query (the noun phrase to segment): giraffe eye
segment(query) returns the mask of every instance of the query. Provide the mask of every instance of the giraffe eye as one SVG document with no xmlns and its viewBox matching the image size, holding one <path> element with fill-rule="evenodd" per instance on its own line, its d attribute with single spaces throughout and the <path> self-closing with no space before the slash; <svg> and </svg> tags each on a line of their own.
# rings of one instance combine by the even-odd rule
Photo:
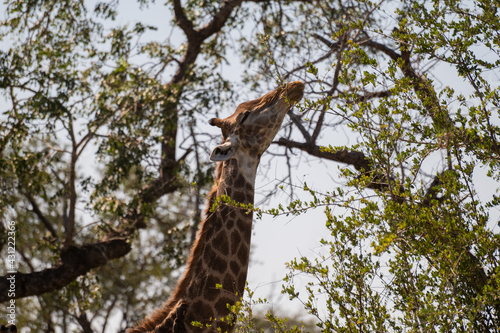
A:
<svg viewBox="0 0 500 333">
<path fill-rule="evenodd" d="M 250 114 L 250 112 L 245 112 L 240 122 L 241 125 L 246 119 L 247 119 Z"/>
</svg>

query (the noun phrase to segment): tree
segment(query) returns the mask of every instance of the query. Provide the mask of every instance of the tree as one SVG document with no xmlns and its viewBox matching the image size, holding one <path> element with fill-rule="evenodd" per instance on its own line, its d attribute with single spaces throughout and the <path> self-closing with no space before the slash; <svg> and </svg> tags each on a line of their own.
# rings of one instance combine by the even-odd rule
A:
<svg viewBox="0 0 500 333">
<path fill-rule="evenodd" d="M 200 120 L 211 118 L 207 113 L 237 96 L 238 86 L 221 73 L 236 51 L 247 67 L 242 81 L 248 89 L 265 90 L 277 81 L 303 80 L 308 87 L 302 109 L 290 113 L 289 121 L 274 148 L 275 158 L 284 158 L 291 171 L 282 182 L 294 184 L 295 153 L 338 165 L 345 184 L 337 189 L 313 189 L 302 183 L 292 194 L 297 198 L 288 207 L 269 210 L 268 214 L 306 214 L 312 207 L 325 207 L 325 220 L 333 235 L 321 241 L 328 253 L 324 258 L 300 258 L 290 263 L 291 273 L 285 280 L 284 292 L 302 300 L 324 331 L 492 331 L 499 330 L 499 235 L 496 223 L 497 195 L 485 192 L 496 186 L 498 179 L 498 87 L 494 74 L 498 73 L 500 36 L 496 2 L 423 0 L 410 2 L 330 1 L 184 1 L 168 1 L 173 26 L 171 39 L 142 41 L 156 28 L 148 25 L 120 26 L 114 21 L 120 14 L 117 2 L 98 2 L 92 11 L 84 1 L 10 1 L 1 37 L 13 45 L 0 53 L 0 85 L 5 101 L 0 149 L 2 219 L 16 222 L 16 245 L 22 270 L 16 277 L 16 297 L 23 306 L 33 311 L 22 315 L 23 325 L 49 332 L 58 327 L 65 331 L 77 323 L 83 331 L 104 330 L 116 308 L 138 315 L 123 317 L 122 328 L 141 317 L 145 309 L 165 296 L 147 294 L 147 285 L 176 283 L 158 273 L 174 271 L 180 264 L 197 221 L 205 185 L 211 181 L 211 166 L 204 161 L 209 139 Z M 313 277 L 305 298 L 293 286 L 293 276 L 298 270 Z M 98 174 L 81 167 L 84 159 L 94 160 Z M 440 83 L 438 73 L 443 69 L 457 78 Z M 318 292 L 327 296 L 321 308 Z M 5 279 L 0 279 L 0 290 L 6 289 Z M 145 8 L 154 2 L 138 1 Z M 487 178 L 490 189 L 480 185 Z"/>
<path fill-rule="evenodd" d="M 291 33 L 283 29 L 285 21 L 293 16 L 277 10 L 280 24 L 268 26 L 270 36 L 284 36 L 272 53 L 283 78 L 307 68 L 317 98 L 305 104 L 302 115 L 292 115 L 294 128 L 303 138 L 282 138 L 277 143 L 293 150 L 301 150 L 317 157 L 347 164 L 340 172 L 346 180 L 345 186 L 322 194 L 304 186 L 313 198 L 309 201 L 297 200 L 286 209 L 271 210 L 273 214 L 300 213 L 312 207 L 324 206 L 331 237 L 321 241 L 329 250 L 328 254 L 315 260 L 301 258 L 290 263 L 291 272 L 284 290 L 292 298 L 301 298 L 307 309 L 318 317 L 320 327 L 325 331 L 498 331 L 500 326 L 499 279 L 499 237 L 496 210 L 499 198 L 481 183 L 483 178 L 496 189 L 498 177 L 498 84 L 488 74 L 499 72 L 499 51 L 497 5 L 480 1 L 469 3 L 436 0 L 384 4 L 361 1 L 331 3 L 299 8 L 308 11 L 301 27 Z M 277 63 L 286 52 L 286 45 L 306 45 L 306 40 L 299 39 L 304 30 L 321 45 L 312 45 L 304 59 L 305 66 L 287 67 L 290 61 Z M 321 139 L 332 126 L 337 131 L 344 124 L 357 135 L 356 145 L 344 146 Z M 307 297 L 301 297 L 293 285 L 293 276 L 299 272 L 309 274 L 314 280 L 307 289 Z M 445 67 L 456 79 L 441 83 L 431 78 L 438 65 Z M 318 307 L 318 295 L 325 294 L 326 316 L 321 316 Z M 344 212 L 335 214 L 334 206 L 345 208 Z M 466 86 L 458 91 L 458 82 Z"/>
</svg>

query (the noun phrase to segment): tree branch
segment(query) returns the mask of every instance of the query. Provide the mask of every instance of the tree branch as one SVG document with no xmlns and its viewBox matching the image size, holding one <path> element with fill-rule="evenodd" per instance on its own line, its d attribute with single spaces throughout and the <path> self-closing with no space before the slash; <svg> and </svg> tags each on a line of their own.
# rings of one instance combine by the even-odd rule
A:
<svg viewBox="0 0 500 333">
<path fill-rule="evenodd" d="M 394 61 L 401 61 L 401 68 L 403 75 L 411 80 L 411 84 L 415 92 L 432 119 L 436 128 L 440 128 L 448 132 L 453 125 L 453 124 L 449 116 L 441 107 L 441 105 L 432 85 L 425 77 L 416 73 L 412 66 L 410 58 L 410 52 L 407 45 L 403 42 L 401 42 L 401 55 L 392 49 L 385 45 L 372 40 L 368 40 L 358 44 L 371 47 L 382 52 L 388 56 Z M 402 36 L 404 36 L 404 32 L 396 31 Z"/>
<path fill-rule="evenodd" d="M 216 33 L 220 31 L 231 14 L 234 8 L 240 5 L 243 0 L 225 0 L 223 4 L 219 11 L 216 13 L 211 21 L 203 27 L 198 30 L 199 35 L 200 34 L 201 38 L 205 39 Z"/>
<path fill-rule="evenodd" d="M 384 91 L 368 92 L 363 95 L 361 95 L 357 94 L 357 96 L 355 100 L 353 101 L 354 103 L 365 102 L 373 98 L 377 98 L 388 97 L 392 95 L 391 91 L 390 90 L 386 90 Z"/>
<path fill-rule="evenodd" d="M 279 145 L 289 148 L 296 148 L 304 151 L 313 156 L 350 165 L 363 174 L 372 174 L 372 181 L 365 187 L 377 190 L 390 190 L 389 183 L 391 181 L 390 177 L 382 175 L 378 172 L 374 171 L 370 160 L 361 152 L 355 151 L 341 150 L 334 152 L 322 151 L 319 146 L 312 144 L 302 143 L 286 139 L 287 138 L 280 138 L 276 143 Z M 390 194 L 394 201 L 398 203 L 403 203 L 406 199 L 391 192 Z"/>
<path fill-rule="evenodd" d="M 346 38 L 346 33 L 341 37 L 341 41 L 339 47 L 336 53 L 337 55 L 337 63 L 335 67 L 334 76 L 333 82 L 330 91 L 326 92 L 326 96 L 325 101 L 329 97 L 333 95 L 333 93 L 337 90 L 339 83 L 339 76 L 342 65 L 342 58 L 343 50 L 345 46 Z M 311 137 L 312 139 L 312 143 L 315 143 L 320 133 L 323 126 L 324 118 L 325 118 L 329 103 L 326 102 L 324 103 L 315 128 Z"/>
<path fill-rule="evenodd" d="M 73 245 L 74 240 L 75 224 L 76 202 L 77 198 L 76 189 L 76 173 L 77 151 L 77 145 L 74 130 L 72 115 L 68 112 L 69 127 L 68 129 L 69 135 L 71 139 L 72 147 L 70 163 L 68 185 L 69 197 L 68 218 L 64 222 L 65 235 L 64 244 L 64 248 L 67 248 Z"/>
<path fill-rule="evenodd" d="M 302 143 L 286 139 L 287 138 L 280 138 L 276 143 L 279 145 L 284 146 L 288 148 L 296 148 L 304 151 L 308 153 L 313 156 L 347 164 L 352 165 L 356 170 L 364 172 L 369 172 L 371 169 L 370 162 L 363 153 L 355 151 L 350 151 L 344 150 L 338 151 L 334 153 L 321 150 L 319 146 L 315 145 L 311 145 L 306 143 Z"/>
<path fill-rule="evenodd" d="M 193 23 L 189 20 L 185 14 L 181 4 L 180 0 L 175 0 L 173 1 L 174 13 L 177 24 L 184 32 L 189 40 L 195 37 L 196 32 L 194 28 Z"/>
<path fill-rule="evenodd" d="M 437 175 L 436 175 L 426 191 L 422 202 L 422 206 L 429 206 L 432 200 L 437 200 L 438 188 L 442 183 L 441 178 L 444 174 L 444 172 L 442 172 Z"/>
<path fill-rule="evenodd" d="M 55 239 L 59 239 L 57 233 L 50 222 L 46 217 L 41 211 L 38 205 L 33 197 L 30 193 L 26 193 L 25 196 L 32 206 L 32 210 L 35 214 L 40 220 Z"/>
<path fill-rule="evenodd" d="M 312 139 L 309 133 L 305 127 L 303 125 L 300 118 L 292 112 L 292 108 L 288 111 L 288 115 L 292 121 L 302 134 L 307 144 L 312 144 Z"/>
<path fill-rule="evenodd" d="M 83 333 L 93 333 L 90 323 L 85 312 L 84 312 L 75 318 L 81 327 L 83 331 Z"/>
<path fill-rule="evenodd" d="M 312 36 L 319 40 L 329 48 L 333 50 L 337 49 L 340 44 L 339 42 L 334 42 L 316 33 L 315 32 Z"/>
<path fill-rule="evenodd" d="M 365 41 L 359 42 L 360 47 L 361 46 L 367 46 L 382 52 L 388 56 L 393 60 L 396 61 L 402 56 L 395 51 L 384 44 L 379 43 L 370 39 Z"/>
<path fill-rule="evenodd" d="M 38 295 L 60 289 L 76 279 L 78 277 L 87 274 L 90 270 L 104 265 L 110 260 L 122 257 L 131 251 L 131 247 L 127 239 L 114 239 L 93 244 L 86 244 L 81 247 L 71 246 L 61 252 L 60 258 L 60 263 L 53 267 L 37 272 L 27 274 L 21 273 L 15 273 L 0 277 L 0 289 L 5 291 L 9 290 L 10 281 L 6 278 L 13 276 L 16 282 L 15 297 L 17 299 L 34 295 Z M 0 302 L 4 302 L 10 300 L 6 291 L 0 294 Z"/>
</svg>

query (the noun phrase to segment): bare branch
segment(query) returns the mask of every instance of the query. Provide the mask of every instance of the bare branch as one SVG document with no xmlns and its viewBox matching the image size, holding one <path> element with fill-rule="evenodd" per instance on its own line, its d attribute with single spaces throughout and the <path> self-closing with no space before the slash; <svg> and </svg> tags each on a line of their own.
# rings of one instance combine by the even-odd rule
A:
<svg viewBox="0 0 500 333">
<path fill-rule="evenodd" d="M 346 38 L 347 37 L 345 34 L 341 37 L 341 41 L 338 48 L 337 52 L 337 63 L 335 69 L 333 81 L 331 89 L 326 93 L 325 102 L 324 104 L 312 135 L 312 142 L 315 143 L 321 131 L 328 107 L 328 103 L 326 103 L 326 99 L 332 95 L 337 90 L 339 83 L 339 76 L 342 65 L 342 53 L 345 46 Z"/>
<path fill-rule="evenodd" d="M 76 139 L 74 133 L 72 114 L 68 114 L 69 124 L 68 130 L 71 138 L 72 147 L 70 163 L 69 177 L 68 184 L 69 198 L 68 217 L 64 224 L 65 231 L 64 248 L 66 248 L 73 245 L 73 240 L 75 228 L 75 216 L 77 195 L 76 192 L 76 164 L 78 156 Z"/>
<path fill-rule="evenodd" d="M 81 327 L 83 331 L 83 333 L 93 333 L 90 323 L 85 312 L 84 312 L 75 318 Z"/>
<path fill-rule="evenodd" d="M 231 14 L 234 8 L 238 6 L 242 3 L 242 0 L 225 0 L 223 4 L 219 11 L 215 14 L 212 20 L 206 25 L 198 30 L 198 32 L 203 40 L 216 33 L 220 31 Z"/>
<path fill-rule="evenodd" d="M 369 92 L 362 95 L 357 95 L 357 98 L 353 101 L 354 103 L 365 102 L 371 99 L 375 98 L 379 98 L 391 96 L 392 94 L 390 90 L 387 90 L 383 91 Z"/>
<path fill-rule="evenodd" d="M 57 233 L 50 222 L 46 217 L 41 211 L 38 205 L 33 197 L 30 193 L 26 193 L 25 195 L 32 207 L 32 210 L 35 214 L 40 220 L 55 239 L 59 239 Z"/>
<path fill-rule="evenodd" d="M 319 40 L 323 43 L 329 48 L 333 50 L 339 49 L 338 48 L 340 44 L 339 42 L 334 42 L 316 33 L 315 32 L 312 36 Z"/>
<path fill-rule="evenodd" d="M 370 39 L 365 41 L 359 42 L 360 47 L 361 46 L 367 46 L 382 52 L 391 58 L 392 60 L 397 61 L 401 56 L 401 55 L 397 53 L 397 52 L 385 45 L 374 41 Z"/>
<path fill-rule="evenodd" d="M 321 150 L 319 146 L 315 145 L 311 145 L 306 143 L 302 143 L 290 140 L 284 138 L 280 138 L 276 143 L 279 145 L 284 146 L 290 148 L 296 148 L 305 151 L 311 155 L 329 160 L 343 163 L 351 165 L 357 170 L 367 172 L 371 170 L 370 162 L 363 153 L 355 151 L 348 151 L 346 150 L 338 151 L 334 153 Z"/>
<path fill-rule="evenodd" d="M 300 118 L 292 112 L 292 109 L 288 111 L 288 115 L 297 128 L 299 129 L 307 143 L 312 143 L 312 141 L 311 136 L 307 130 L 303 125 Z"/>
</svg>

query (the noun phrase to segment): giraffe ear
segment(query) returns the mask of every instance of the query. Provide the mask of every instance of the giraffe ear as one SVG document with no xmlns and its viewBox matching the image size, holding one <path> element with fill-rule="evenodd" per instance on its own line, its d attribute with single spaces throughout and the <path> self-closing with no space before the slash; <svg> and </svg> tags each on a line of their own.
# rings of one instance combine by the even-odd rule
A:
<svg viewBox="0 0 500 333">
<path fill-rule="evenodd" d="M 209 119 L 208 123 L 212 126 L 215 126 L 221 128 L 223 127 L 223 121 L 221 119 L 217 118 L 211 118 L 213 119 Z"/>
<path fill-rule="evenodd" d="M 234 151 L 234 150 L 230 141 L 228 141 L 224 143 L 215 147 L 212 152 L 210 156 L 210 160 L 213 161 L 223 161 L 227 160 L 233 155 Z"/>
</svg>

